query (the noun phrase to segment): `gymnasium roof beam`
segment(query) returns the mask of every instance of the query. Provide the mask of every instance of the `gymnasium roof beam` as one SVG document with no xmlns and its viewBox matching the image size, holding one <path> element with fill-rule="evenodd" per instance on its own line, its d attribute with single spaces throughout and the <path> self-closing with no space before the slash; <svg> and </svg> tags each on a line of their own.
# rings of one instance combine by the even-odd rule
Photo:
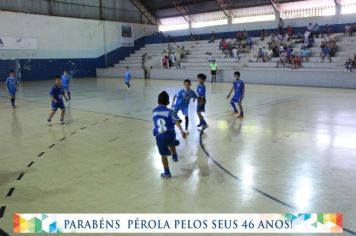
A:
<svg viewBox="0 0 356 236">
<path fill-rule="evenodd" d="M 280 11 L 280 1 L 278 0 L 271 0 L 271 3 L 275 11 L 278 12 Z"/>
<path fill-rule="evenodd" d="M 176 9 L 179 13 L 187 22 L 191 22 L 192 20 L 192 18 L 190 14 L 189 15 L 189 10 L 183 6 L 182 7 L 179 3 L 179 0 L 169 0 L 171 3 Z"/>
<path fill-rule="evenodd" d="M 228 0 L 216 0 L 216 1 L 219 5 L 224 14 L 228 17 L 232 16 L 231 15 L 230 9 L 228 4 L 227 1 Z"/>
<path fill-rule="evenodd" d="M 131 3 L 139 10 L 141 14 L 145 16 L 145 17 L 151 24 L 156 25 L 157 25 L 157 21 L 156 19 L 141 2 L 140 0 L 130 0 Z"/>
<path fill-rule="evenodd" d="M 341 0 L 334 0 L 334 1 L 336 5 L 337 6 L 341 6 Z"/>
</svg>

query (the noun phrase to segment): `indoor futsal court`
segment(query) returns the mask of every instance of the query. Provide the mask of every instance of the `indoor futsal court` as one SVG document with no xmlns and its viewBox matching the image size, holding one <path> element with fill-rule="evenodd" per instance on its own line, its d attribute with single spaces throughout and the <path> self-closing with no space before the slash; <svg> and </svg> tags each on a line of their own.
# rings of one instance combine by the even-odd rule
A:
<svg viewBox="0 0 356 236">
<path fill-rule="evenodd" d="M 311 235 L 356 234 L 356 75 L 354 71 L 356 64 L 356 1 L 352 0 L 279 0 L 246 1 L 210 0 L 149 1 L 145 0 L 26 0 L 4 1 L 0 3 L 0 236 L 29 234 L 106 235 L 249 235 Z M 221 219 L 219 227 L 215 227 L 215 216 Z M 261 222 L 273 222 L 269 227 Z"/>
</svg>

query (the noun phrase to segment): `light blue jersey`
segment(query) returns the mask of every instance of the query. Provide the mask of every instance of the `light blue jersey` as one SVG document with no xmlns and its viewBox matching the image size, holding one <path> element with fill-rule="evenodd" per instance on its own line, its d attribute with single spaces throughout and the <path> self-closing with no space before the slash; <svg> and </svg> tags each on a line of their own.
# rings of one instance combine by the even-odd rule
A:
<svg viewBox="0 0 356 236">
<path fill-rule="evenodd" d="M 245 87 L 244 82 L 241 80 L 236 80 L 233 82 L 234 92 L 234 96 L 231 101 L 231 102 L 236 103 L 241 103 L 242 99 L 244 95 Z"/>
<path fill-rule="evenodd" d="M 63 88 L 69 88 L 70 84 L 70 81 L 71 79 L 69 74 L 65 75 L 64 73 L 61 77 L 61 80 Z"/>
<path fill-rule="evenodd" d="M 12 96 L 16 93 L 18 81 L 17 80 L 15 77 L 11 77 L 11 76 L 6 79 L 6 84 L 9 94 Z"/>
<path fill-rule="evenodd" d="M 125 81 L 125 82 L 129 82 L 131 79 L 131 74 L 129 70 L 126 70 L 125 73 L 124 77 Z"/>
<path fill-rule="evenodd" d="M 184 108 L 188 108 L 190 101 L 191 98 L 198 98 L 197 94 L 192 90 L 186 91 L 188 90 L 183 89 L 179 91 L 176 96 L 177 98 L 175 105 L 174 104 L 175 109 Z"/>
</svg>

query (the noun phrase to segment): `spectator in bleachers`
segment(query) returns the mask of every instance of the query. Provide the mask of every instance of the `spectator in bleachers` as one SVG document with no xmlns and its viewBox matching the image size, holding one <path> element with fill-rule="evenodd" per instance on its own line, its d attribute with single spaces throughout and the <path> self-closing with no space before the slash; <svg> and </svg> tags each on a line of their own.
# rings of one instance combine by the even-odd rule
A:
<svg viewBox="0 0 356 236">
<path fill-rule="evenodd" d="M 291 39 L 293 36 L 293 29 L 289 24 L 287 27 L 287 34 Z"/>
<path fill-rule="evenodd" d="M 329 61 L 330 62 L 331 62 L 330 51 L 330 50 L 327 44 L 323 41 L 320 46 L 321 50 L 320 56 L 321 60 L 321 62 L 325 62 L 324 61 L 326 57 Z"/>
<path fill-rule="evenodd" d="M 354 54 L 353 61 L 353 68 L 356 68 L 356 54 Z"/>
<path fill-rule="evenodd" d="M 345 64 L 345 72 L 351 72 L 352 70 L 353 61 L 350 57 L 345 63 L 344 66 Z"/>
<path fill-rule="evenodd" d="M 169 54 L 169 63 L 170 69 L 172 67 L 176 67 L 176 58 L 174 54 L 174 52 L 173 52 Z"/>
<path fill-rule="evenodd" d="M 251 49 L 253 44 L 253 41 L 251 36 L 248 36 L 246 40 L 246 42 L 249 47 L 249 49 Z"/>
<path fill-rule="evenodd" d="M 236 41 L 239 42 L 243 39 L 243 32 L 239 31 L 237 31 L 236 37 Z"/>
<path fill-rule="evenodd" d="M 225 55 L 225 57 L 226 59 L 229 54 L 229 47 L 226 41 L 224 41 L 223 44 L 222 49 L 223 47 L 223 52 Z"/>
<path fill-rule="evenodd" d="M 288 61 L 289 59 L 290 61 L 293 54 L 294 49 L 290 46 L 288 46 L 286 50 L 285 50 Z"/>
<path fill-rule="evenodd" d="M 297 69 L 301 67 L 301 58 L 296 54 L 292 56 L 291 61 L 291 69 Z"/>
<path fill-rule="evenodd" d="M 271 49 L 265 48 L 264 49 L 264 55 L 265 61 L 270 61 L 273 55 L 273 51 Z"/>
<path fill-rule="evenodd" d="M 284 25 L 284 22 L 282 18 L 281 17 L 279 18 L 278 27 L 279 33 L 282 33 Z"/>
<path fill-rule="evenodd" d="M 315 23 L 313 27 L 313 33 L 316 38 L 319 38 L 320 31 L 320 27 L 319 27 L 318 23 Z"/>
<path fill-rule="evenodd" d="M 210 41 L 209 39 L 208 43 L 214 43 L 216 38 L 216 35 L 214 31 L 213 30 L 210 36 Z"/>
<path fill-rule="evenodd" d="M 325 38 L 330 36 L 331 31 L 329 26 L 330 25 L 326 24 L 323 29 L 322 37 L 325 39 Z"/>
<path fill-rule="evenodd" d="M 302 45 L 301 52 L 301 60 L 305 62 L 309 62 L 310 55 L 311 55 L 310 51 L 307 47 L 303 46 Z"/>
<path fill-rule="evenodd" d="M 346 24 L 345 27 L 344 32 L 344 36 L 348 35 L 351 36 L 352 34 L 352 25 L 350 24 Z"/>
<path fill-rule="evenodd" d="M 174 49 L 172 45 L 170 44 L 169 43 L 167 49 L 169 54 L 170 53 L 174 50 Z"/>
<path fill-rule="evenodd" d="M 256 62 L 259 62 L 260 58 L 263 63 L 265 59 L 264 58 L 264 53 L 262 49 L 263 48 L 259 48 L 257 56 L 257 58 Z"/>
<path fill-rule="evenodd" d="M 225 40 L 223 37 L 220 41 L 219 46 L 219 50 L 223 51 L 221 50 L 223 50 L 223 45 L 225 41 Z"/>
<path fill-rule="evenodd" d="M 213 56 L 212 57 L 212 53 L 208 52 L 207 55 L 208 55 L 207 60 L 207 62 L 211 63 L 212 62 L 215 60 Z"/>
<path fill-rule="evenodd" d="M 337 50 L 337 45 L 335 41 L 331 41 L 330 44 L 330 55 L 331 57 L 335 57 Z"/>
<path fill-rule="evenodd" d="M 282 64 L 284 68 L 285 67 L 286 67 L 287 62 L 288 64 L 288 58 L 287 60 L 286 54 L 287 53 L 283 52 L 280 54 L 280 58 L 278 62 L 277 60 L 276 68 L 279 68 L 279 65 Z"/>
<path fill-rule="evenodd" d="M 310 22 L 307 28 L 307 31 L 311 32 L 310 33 L 309 37 L 314 38 L 313 31 L 314 33 L 314 27 L 312 23 Z"/>
<path fill-rule="evenodd" d="M 238 50 L 235 46 L 232 50 L 232 51 L 234 62 L 237 62 L 238 60 Z"/>
<path fill-rule="evenodd" d="M 309 26 L 304 33 L 304 44 L 308 44 L 309 42 L 310 37 L 311 33 L 310 29 L 309 31 Z"/>
<path fill-rule="evenodd" d="M 169 67 L 169 62 L 168 55 L 165 53 L 163 53 L 161 59 L 161 68 L 164 69 L 168 69 Z"/>
<path fill-rule="evenodd" d="M 243 33 L 243 39 L 246 40 L 248 36 L 248 33 L 246 29 L 245 29 Z"/>
<path fill-rule="evenodd" d="M 296 45 L 298 43 L 304 43 L 304 38 L 302 34 L 300 33 L 302 32 L 298 32 L 296 36 L 295 37 L 295 41 Z"/>
<path fill-rule="evenodd" d="M 262 41 L 264 41 L 266 34 L 265 29 L 262 29 L 260 39 Z"/>
</svg>

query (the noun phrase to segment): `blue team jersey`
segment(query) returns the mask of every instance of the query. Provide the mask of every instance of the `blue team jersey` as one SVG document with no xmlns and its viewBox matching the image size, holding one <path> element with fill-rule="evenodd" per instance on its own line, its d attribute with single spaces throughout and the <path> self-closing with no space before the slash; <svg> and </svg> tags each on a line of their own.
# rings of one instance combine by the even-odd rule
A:
<svg viewBox="0 0 356 236">
<path fill-rule="evenodd" d="M 203 84 L 199 84 L 197 87 L 197 93 L 199 97 L 205 97 L 206 91 L 205 85 Z"/>
<path fill-rule="evenodd" d="M 235 80 L 233 83 L 234 90 L 235 94 L 234 97 L 241 97 L 244 93 L 245 86 L 243 81 L 241 80 Z"/>
<path fill-rule="evenodd" d="M 178 119 L 179 121 L 179 118 L 174 115 L 173 110 L 170 109 L 165 106 L 161 105 L 160 105 L 153 110 L 153 120 L 154 124 L 153 135 L 155 136 L 169 132 L 171 132 L 175 133 L 175 124 Z"/>
<path fill-rule="evenodd" d="M 52 95 L 55 100 L 60 100 L 58 101 L 62 100 L 62 97 L 64 93 L 64 91 L 63 87 L 59 87 L 56 85 L 54 85 L 51 90 L 50 92 L 50 96 L 52 97 Z"/>
<path fill-rule="evenodd" d="M 197 94 L 192 90 L 186 91 L 188 90 L 183 89 L 181 90 L 180 90 L 176 96 L 177 96 L 177 99 L 174 107 L 177 108 L 188 107 L 191 98 L 198 98 Z"/>
<path fill-rule="evenodd" d="M 6 80 L 6 85 L 9 92 L 15 92 L 17 87 L 17 79 L 14 77 L 8 77 Z"/>
<path fill-rule="evenodd" d="M 71 79 L 69 75 L 64 75 L 64 73 L 61 77 L 62 86 L 65 87 L 69 87 L 70 81 Z"/>
<path fill-rule="evenodd" d="M 131 80 L 131 76 L 130 71 L 126 71 L 124 77 L 125 81 L 130 81 Z"/>
</svg>

